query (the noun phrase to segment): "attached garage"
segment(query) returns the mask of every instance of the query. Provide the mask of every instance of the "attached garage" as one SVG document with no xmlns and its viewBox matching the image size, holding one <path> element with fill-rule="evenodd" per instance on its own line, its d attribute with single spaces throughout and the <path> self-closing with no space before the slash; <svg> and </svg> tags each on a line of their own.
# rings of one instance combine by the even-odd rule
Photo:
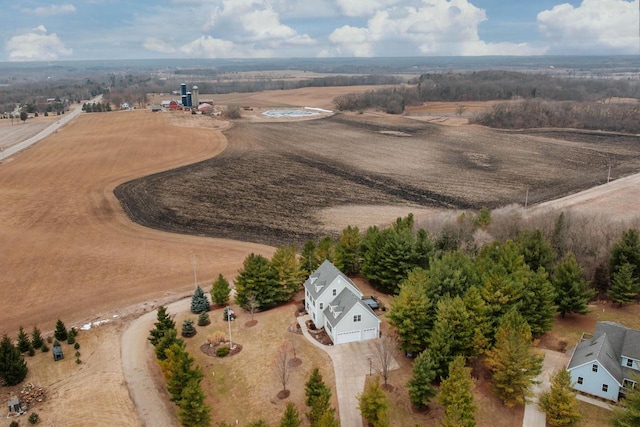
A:
<svg viewBox="0 0 640 427">
<path fill-rule="evenodd" d="M 360 341 L 361 334 L 361 330 L 357 330 L 353 331 L 338 333 L 336 337 L 336 344 L 339 344 L 351 342 Z"/>
<path fill-rule="evenodd" d="M 362 340 L 366 340 L 378 338 L 378 328 L 367 328 L 369 329 L 364 329 L 362 332 Z"/>
</svg>

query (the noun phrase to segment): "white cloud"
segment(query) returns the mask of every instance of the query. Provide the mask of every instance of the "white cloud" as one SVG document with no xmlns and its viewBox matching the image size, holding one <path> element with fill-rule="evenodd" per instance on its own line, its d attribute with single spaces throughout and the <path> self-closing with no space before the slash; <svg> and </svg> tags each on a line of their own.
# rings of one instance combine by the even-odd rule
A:
<svg viewBox="0 0 640 427">
<path fill-rule="evenodd" d="M 56 33 L 47 34 L 47 30 L 42 24 L 30 32 L 25 34 L 12 36 L 5 44 L 5 49 L 9 54 L 8 61 L 40 61 L 55 60 L 62 56 L 69 56 L 73 53 L 72 49 L 66 47 Z"/>
<path fill-rule="evenodd" d="M 329 37 L 339 55 L 369 56 L 400 55 L 517 55 L 530 55 L 543 54 L 547 49 L 534 47 L 525 43 L 518 44 L 510 43 L 488 43 L 481 40 L 478 33 L 479 24 L 487 19 L 484 10 L 476 7 L 467 0 L 423 0 L 418 7 L 393 7 L 378 11 L 368 20 L 366 28 L 359 28 L 346 25 L 335 30 Z"/>
<path fill-rule="evenodd" d="M 640 7 L 639 0 L 630 1 L 626 0 L 583 0 L 580 6 L 576 7 L 566 3 L 558 5 L 551 9 L 539 13 L 537 17 L 538 26 L 541 33 L 553 46 L 553 50 L 562 53 L 571 52 L 596 53 L 616 53 L 625 54 L 638 53 L 639 41 L 639 21 L 638 12 Z"/>
<path fill-rule="evenodd" d="M 76 12 L 75 6 L 71 4 L 67 4 L 57 5 L 56 4 L 44 7 L 37 7 L 33 9 L 22 8 L 22 12 L 34 14 L 40 16 L 47 16 L 60 15 L 72 13 Z"/>
<path fill-rule="evenodd" d="M 143 46 L 145 49 L 157 52 L 164 53 L 173 53 L 177 50 L 172 45 L 168 43 L 158 39 L 154 37 L 149 37 L 144 41 Z"/>
<path fill-rule="evenodd" d="M 355 17 L 364 17 L 369 16 L 382 9 L 385 9 L 398 3 L 402 0 L 336 0 L 339 8 L 342 13 L 348 16 Z"/>
<path fill-rule="evenodd" d="M 239 58 L 262 57 L 270 57 L 271 53 L 269 50 L 253 49 L 249 46 L 240 46 L 226 40 L 218 39 L 208 36 L 202 36 L 180 47 L 179 51 L 187 57 L 206 58 Z"/>
</svg>

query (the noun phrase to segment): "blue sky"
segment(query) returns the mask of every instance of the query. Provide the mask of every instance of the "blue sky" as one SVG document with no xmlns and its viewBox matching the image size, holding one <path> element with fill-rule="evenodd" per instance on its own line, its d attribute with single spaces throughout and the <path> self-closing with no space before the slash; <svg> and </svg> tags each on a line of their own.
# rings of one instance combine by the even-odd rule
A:
<svg viewBox="0 0 640 427">
<path fill-rule="evenodd" d="M 270 0 L 86 0 L 51 2 L 26 0 L 4 4 L 0 38 L 0 61 L 33 61 L 107 59 L 187 58 L 427 56 L 534 55 L 565 55 L 640 54 L 640 0 Z"/>
</svg>

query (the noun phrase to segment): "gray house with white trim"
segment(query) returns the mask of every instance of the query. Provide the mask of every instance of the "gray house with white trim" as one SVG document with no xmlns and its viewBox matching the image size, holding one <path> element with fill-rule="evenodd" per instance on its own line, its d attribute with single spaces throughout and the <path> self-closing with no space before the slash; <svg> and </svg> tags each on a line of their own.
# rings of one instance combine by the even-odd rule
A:
<svg viewBox="0 0 640 427">
<path fill-rule="evenodd" d="M 363 294 L 351 280 L 341 272 L 329 261 L 325 260 L 315 272 L 310 275 L 304 285 L 305 291 L 305 308 L 318 328 L 324 327 L 334 344 L 338 344 L 357 341 L 362 341 L 379 337 L 380 331 L 380 321 L 371 308 L 362 300 Z"/>
<path fill-rule="evenodd" d="M 584 339 L 577 345 L 567 368 L 570 374 L 576 390 L 617 402 L 623 390 L 635 387 L 635 382 L 631 375 L 640 375 L 640 331 L 628 328 L 622 325 L 612 322 L 597 322 L 593 336 Z"/>
</svg>

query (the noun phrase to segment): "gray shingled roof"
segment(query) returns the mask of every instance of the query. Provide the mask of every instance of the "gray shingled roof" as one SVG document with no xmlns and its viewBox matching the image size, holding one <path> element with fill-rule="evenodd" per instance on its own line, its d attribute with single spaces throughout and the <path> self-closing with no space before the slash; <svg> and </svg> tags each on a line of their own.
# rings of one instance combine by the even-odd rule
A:
<svg viewBox="0 0 640 427">
<path fill-rule="evenodd" d="M 640 359 L 638 356 L 640 352 L 640 332 L 623 326 L 613 322 L 597 322 L 593 338 L 580 342 L 577 346 L 568 366 L 569 369 L 588 363 L 597 361 L 602 366 L 613 376 L 621 386 L 624 378 L 628 378 L 630 371 L 621 365 L 623 355 L 629 357 L 636 359 Z"/>
<path fill-rule="evenodd" d="M 304 284 L 305 289 L 309 291 L 314 300 L 318 298 L 326 289 L 328 285 L 332 283 L 338 276 L 342 276 L 347 282 L 352 283 L 350 279 L 341 272 L 329 261 L 325 260 L 318 268 L 315 272 L 311 274 Z"/>
<path fill-rule="evenodd" d="M 348 312 L 354 306 L 360 301 L 361 302 L 360 298 L 351 292 L 348 288 L 344 288 L 336 297 L 334 300 L 332 300 L 324 311 L 325 318 L 332 327 L 335 327 Z M 336 318 L 334 314 L 336 312 L 340 313 Z"/>
</svg>

